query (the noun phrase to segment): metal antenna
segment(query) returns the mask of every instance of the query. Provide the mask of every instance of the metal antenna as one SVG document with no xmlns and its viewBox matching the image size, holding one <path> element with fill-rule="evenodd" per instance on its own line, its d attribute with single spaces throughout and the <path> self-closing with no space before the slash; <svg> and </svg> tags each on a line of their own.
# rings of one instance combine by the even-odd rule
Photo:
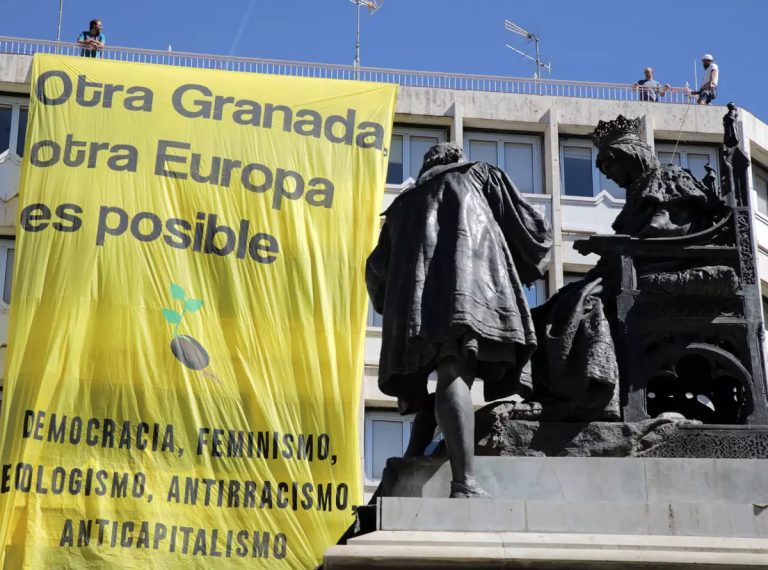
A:
<svg viewBox="0 0 768 570">
<path fill-rule="evenodd" d="M 694 75 L 694 90 L 698 90 L 699 89 L 699 85 L 697 76 L 697 72 L 698 68 L 697 65 L 697 61 L 694 57 L 693 63 Z"/>
<path fill-rule="evenodd" d="M 504 44 L 509 48 L 530 60 L 535 62 L 536 68 L 535 79 L 541 79 L 541 68 L 546 69 L 551 75 L 551 63 L 544 64 L 541 60 L 540 56 L 539 39 L 537 36 L 506 19 L 504 23 L 506 30 L 526 38 L 535 42 L 536 58 L 532 57 L 526 53 L 508 44 Z"/>
<path fill-rule="evenodd" d="M 378 11 L 383 5 L 384 0 L 379 1 L 375 0 L 349 0 L 357 6 L 356 15 L 356 33 L 355 56 L 353 64 L 355 71 L 355 77 L 357 78 L 359 74 L 360 60 L 360 9 L 363 5 L 368 8 L 371 15 Z"/>
<path fill-rule="evenodd" d="M 61 26 L 62 20 L 63 6 L 64 0 L 59 0 L 59 10 L 57 28 L 57 44 L 59 44 L 61 40 Z M 61 46 L 57 45 L 57 53 L 60 53 L 61 49 Z"/>
</svg>

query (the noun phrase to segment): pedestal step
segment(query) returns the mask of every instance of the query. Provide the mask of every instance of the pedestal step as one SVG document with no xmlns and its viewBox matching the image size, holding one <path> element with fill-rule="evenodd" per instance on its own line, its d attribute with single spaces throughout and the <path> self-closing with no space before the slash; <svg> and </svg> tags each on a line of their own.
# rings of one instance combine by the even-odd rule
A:
<svg viewBox="0 0 768 570">
<path fill-rule="evenodd" d="M 496 499 L 559 501 L 588 501 L 702 503 L 718 502 L 768 504 L 768 460 L 754 459 L 602 458 L 561 457 L 475 457 L 475 469 L 478 482 Z M 403 458 L 388 460 L 382 481 L 381 497 L 396 497 L 447 498 L 450 487 L 450 467 L 444 458 Z"/>
<path fill-rule="evenodd" d="M 689 536 L 768 538 L 768 505 L 715 502 L 642 502 L 616 501 L 567 501 L 452 499 L 423 499 L 386 497 L 379 500 L 377 530 L 391 531 L 500 532 L 531 532 Z"/>
<path fill-rule="evenodd" d="M 698 570 L 726 570 L 768 568 L 768 539 L 625 535 L 575 534 L 397 531 L 380 531 L 351 540 L 347 546 L 332 547 L 325 553 L 324 570 L 358 568 L 392 569 L 397 568 L 419 569 L 484 568 L 488 569 L 517 568 L 559 570 L 619 570 L 640 568 L 659 570 L 675 570 L 691 568 Z"/>
</svg>

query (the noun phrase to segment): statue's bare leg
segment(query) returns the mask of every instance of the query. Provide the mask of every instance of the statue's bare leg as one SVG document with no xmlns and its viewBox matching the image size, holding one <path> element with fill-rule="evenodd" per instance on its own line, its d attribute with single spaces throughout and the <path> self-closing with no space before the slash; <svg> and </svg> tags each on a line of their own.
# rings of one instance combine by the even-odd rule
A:
<svg viewBox="0 0 768 570">
<path fill-rule="evenodd" d="M 425 450 L 433 440 L 437 424 L 434 401 L 435 395 L 430 393 L 425 400 L 422 406 L 415 415 L 412 427 L 408 446 L 404 454 L 405 457 L 416 457 L 424 455 Z"/>
<path fill-rule="evenodd" d="M 440 362 L 437 369 L 438 378 L 435 396 L 435 411 L 437 420 L 442 430 L 448 452 L 452 472 L 451 497 L 463 498 L 488 496 L 476 482 L 474 476 L 474 429 L 475 419 L 470 390 L 473 379 L 461 362 L 455 359 L 447 359 Z"/>
</svg>

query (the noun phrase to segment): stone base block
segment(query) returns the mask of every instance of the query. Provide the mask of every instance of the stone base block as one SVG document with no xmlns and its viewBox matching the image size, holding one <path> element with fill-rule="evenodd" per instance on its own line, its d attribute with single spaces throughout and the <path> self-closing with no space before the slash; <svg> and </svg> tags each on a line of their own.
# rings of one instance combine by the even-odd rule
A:
<svg viewBox="0 0 768 570">
<path fill-rule="evenodd" d="M 553 457 L 476 457 L 476 472 L 479 483 L 492 494 L 493 499 L 449 499 L 450 468 L 445 458 L 392 459 L 388 462 L 377 506 L 371 508 L 372 531 L 349 539 L 345 545 L 333 547 L 326 552 L 325 568 L 426 568 L 673 569 L 686 568 L 707 569 L 768 568 L 768 461 L 760 459 L 721 459 Z"/>
<path fill-rule="evenodd" d="M 496 499 L 533 501 L 643 503 L 652 502 L 681 503 L 722 503 L 768 505 L 768 461 L 758 459 L 607 458 L 559 457 L 476 457 L 476 470 L 478 482 Z M 447 498 L 451 480 L 450 467 L 445 458 L 393 458 L 388 461 L 382 481 L 380 497 L 396 497 Z"/>
<path fill-rule="evenodd" d="M 577 534 L 451 532 L 405 531 L 386 531 L 382 530 L 352 540 L 345 546 L 335 546 L 325 552 L 324 570 L 371 568 L 445 569 L 458 568 L 489 569 L 516 568 L 558 570 L 615 570 L 634 569 L 675 570 L 691 568 L 698 570 L 724 570 L 768 568 L 768 539 L 759 539 L 665 536 Z"/>
<path fill-rule="evenodd" d="M 376 530 L 394 531 L 457 532 L 532 532 L 673 536 L 700 536 L 768 539 L 768 508 L 750 503 L 637 501 L 519 500 L 437 499 L 390 498 L 385 497 L 378 501 Z"/>
</svg>

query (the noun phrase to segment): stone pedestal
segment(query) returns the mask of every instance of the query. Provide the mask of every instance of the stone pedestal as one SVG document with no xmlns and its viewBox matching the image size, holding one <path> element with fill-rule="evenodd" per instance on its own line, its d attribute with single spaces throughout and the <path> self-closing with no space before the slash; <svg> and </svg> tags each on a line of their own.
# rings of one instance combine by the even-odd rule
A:
<svg viewBox="0 0 768 570">
<path fill-rule="evenodd" d="M 463 568 L 486 569 L 519 568 L 557 570 L 620 570 L 640 568 L 648 570 L 678 570 L 688 568 L 703 570 L 763 569 L 768 567 L 768 541 L 761 539 L 605 535 L 583 534 L 414 532 L 378 531 L 350 541 L 349 545 L 332 547 L 326 552 L 324 566 L 325 570 L 374 568 L 445 569 Z"/>
<path fill-rule="evenodd" d="M 492 494 L 494 499 L 448 500 L 450 466 L 442 459 L 392 459 L 388 464 L 376 510 L 374 532 L 350 539 L 346 545 L 333 547 L 326 552 L 325 568 L 567 568 L 768 568 L 768 461 L 754 459 L 583 458 L 575 457 L 477 457 L 478 482 Z"/>
</svg>

